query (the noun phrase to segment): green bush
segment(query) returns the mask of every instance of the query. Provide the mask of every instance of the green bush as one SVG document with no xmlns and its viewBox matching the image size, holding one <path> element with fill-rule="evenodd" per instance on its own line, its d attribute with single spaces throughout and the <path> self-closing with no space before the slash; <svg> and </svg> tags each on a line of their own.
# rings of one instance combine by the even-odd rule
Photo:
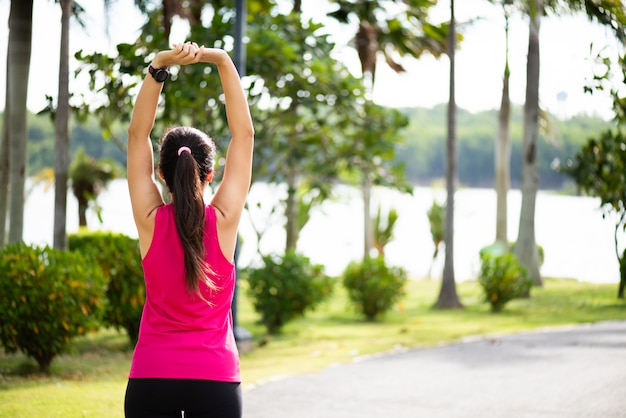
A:
<svg viewBox="0 0 626 418">
<path fill-rule="evenodd" d="M 527 271 L 519 262 L 516 256 L 509 252 L 495 254 L 488 252 L 484 252 L 481 256 L 481 268 L 479 276 L 479 283 L 484 291 L 485 301 L 490 303 L 492 312 L 500 312 L 508 302 L 527 293 L 532 283 L 528 276 Z"/>
<path fill-rule="evenodd" d="M 57 250 L 48 247 L 42 248 L 28 246 L 24 244 L 13 244 L 5 247 L 0 254 L 0 340 L 6 351 L 10 353 L 21 351 L 38 362 L 40 372 L 47 373 L 54 357 L 66 351 L 74 337 L 96 329 L 105 306 L 105 280 L 98 267 L 79 253 Z"/>
<path fill-rule="evenodd" d="M 304 314 L 306 310 L 313 309 L 328 296 L 331 294 L 333 283 L 332 279 L 324 274 L 322 265 L 312 265 L 309 259 L 292 251 L 288 251 L 282 258 L 277 256 L 267 256 L 263 257 L 264 266 L 256 269 L 246 269 L 243 273 L 249 284 L 248 293 L 252 298 L 254 310 L 261 315 L 260 321 L 267 329 L 270 334 L 278 333 L 287 322 Z"/>
<path fill-rule="evenodd" d="M 69 236 L 69 246 L 71 250 L 80 252 L 94 260 L 100 267 L 107 281 L 107 290 L 106 294 L 108 302 L 104 317 L 105 324 L 116 328 L 125 330 L 129 338 L 130 343 L 133 347 L 137 341 L 140 321 L 145 300 L 145 289 L 138 240 L 117 233 L 82 230 Z"/>
<path fill-rule="evenodd" d="M 384 314 L 405 294 L 405 286 L 407 279 L 405 271 L 399 267 L 391 267 L 387 266 L 383 257 L 369 257 L 361 262 L 351 262 L 343 272 L 343 285 L 347 289 L 349 298 L 356 306 L 359 311 L 369 320 L 374 320 Z"/>
</svg>

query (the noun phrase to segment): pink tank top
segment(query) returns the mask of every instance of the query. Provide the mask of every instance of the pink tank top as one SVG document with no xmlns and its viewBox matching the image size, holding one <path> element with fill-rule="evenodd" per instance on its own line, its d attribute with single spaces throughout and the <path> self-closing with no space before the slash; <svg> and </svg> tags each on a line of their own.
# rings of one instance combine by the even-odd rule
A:
<svg viewBox="0 0 626 418">
<path fill-rule="evenodd" d="M 206 221 L 204 241 L 207 254 L 206 259 L 214 273 L 212 279 L 221 290 L 212 294 L 208 289 L 200 287 L 204 298 L 212 303 L 211 305 L 194 294 L 190 294 L 185 287 L 184 268 L 184 251 L 176 228 L 173 207 L 170 203 L 157 209 L 154 234 L 150 248 L 142 262 L 146 287 L 146 299 L 141 320 L 138 342 L 134 350 L 129 378 L 155 378 L 196 379 L 232 382 L 240 382 L 239 357 L 233 333 L 231 306 L 235 283 L 235 267 L 223 254 L 219 246 L 217 234 L 215 209 L 209 204 L 206 208 Z"/>
</svg>

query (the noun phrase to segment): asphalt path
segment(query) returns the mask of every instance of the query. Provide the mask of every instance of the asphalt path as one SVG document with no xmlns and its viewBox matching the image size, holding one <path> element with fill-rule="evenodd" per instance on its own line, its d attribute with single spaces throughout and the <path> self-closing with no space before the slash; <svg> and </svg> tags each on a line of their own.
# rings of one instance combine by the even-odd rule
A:
<svg viewBox="0 0 626 418">
<path fill-rule="evenodd" d="M 316 373 L 295 376 L 257 386 L 244 392 L 244 418 L 341 418 L 354 417 L 503 418 L 626 418 L 626 321 L 613 321 L 556 328 L 510 335 L 467 339 L 461 342 L 432 348 L 410 350 L 400 353 L 376 356 L 357 362 L 331 367 Z"/>
</svg>

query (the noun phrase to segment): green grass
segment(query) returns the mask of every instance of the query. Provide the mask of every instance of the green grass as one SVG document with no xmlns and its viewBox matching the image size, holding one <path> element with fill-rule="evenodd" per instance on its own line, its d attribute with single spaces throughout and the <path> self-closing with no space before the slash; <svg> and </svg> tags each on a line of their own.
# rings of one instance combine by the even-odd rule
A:
<svg viewBox="0 0 626 418">
<path fill-rule="evenodd" d="M 407 297 L 379 322 L 364 322 L 352 308 L 342 288 L 338 285 L 331 299 L 305 317 L 287 324 L 279 336 L 266 336 L 245 294 L 245 282 L 241 282 L 238 317 L 240 324 L 254 335 L 255 349 L 241 355 L 244 392 L 258 384 L 291 375 L 319 370 L 334 364 L 350 362 L 367 355 L 407 348 L 424 347 L 453 342 L 470 336 L 512 333 L 533 329 L 607 320 L 626 320 L 626 302 L 616 298 L 617 284 L 592 284 L 569 280 L 547 280 L 543 288 L 534 288 L 529 299 L 513 300 L 501 314 L 491 314 L 488 304 L 482 302 L 481 290 L 476 282 L 465 282 L 456 285 L 465 310 L 432 310 L 441 284 L 433 281 L 409 281 Z M 125 335 L 113 330 L 104 330 L 96 334 L 76 339 L 72 353 L 57 358 L 53 361 L 49 377 L 35 374 L 36 363 L 22 355 L 0 354 L 0 417 L 122 417 L 122 405 L 131 355 Z"/>
</svg>

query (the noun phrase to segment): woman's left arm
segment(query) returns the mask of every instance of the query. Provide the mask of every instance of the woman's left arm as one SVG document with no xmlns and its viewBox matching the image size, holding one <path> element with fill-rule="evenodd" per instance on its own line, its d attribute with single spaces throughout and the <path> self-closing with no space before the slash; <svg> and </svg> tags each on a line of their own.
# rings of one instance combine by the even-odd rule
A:
<svg viewBox="0 0 626 418">
<path fill-rule="evenodd" d="M 163 205 L 163 200 L 159 191 L 154 174 L 154 157 L 150 135 L 154 125 L 159 98 L 163 87 L 163 82 L 159 82 L 147 73 L 142 84 L 134 106 L 128 130 L 127 163 L 127 171 L 129 191 L 134 218 L 138 231 L 142 256 L 146 254 L 151 242 L 154 229 L 154 216 L 157 208 Z M 174 65 L 183 65 L 198 62 L 203 49 L 195 44 L 188 43 L 175 45 L 172 50 L 158 52 L 152 63 L 153 68 L 164 68 Z"/>
</svg>

